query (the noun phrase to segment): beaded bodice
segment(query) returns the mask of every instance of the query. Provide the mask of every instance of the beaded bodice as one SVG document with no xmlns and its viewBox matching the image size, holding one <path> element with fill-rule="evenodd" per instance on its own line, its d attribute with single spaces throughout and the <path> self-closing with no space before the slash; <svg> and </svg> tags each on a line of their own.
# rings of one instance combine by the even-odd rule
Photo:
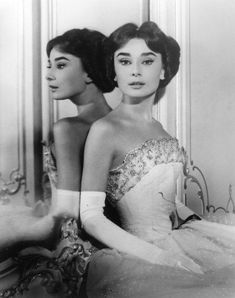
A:
<svg viewBox="0 0 235 298">
<path fill-rule="evenodd" d="M 47 174 L 50 180 L 51 186 L 56 187 L 57 183 L 57 174 L 56 161 L 54 156 L 52 152 L 51 146 L 49 145 L 44 144 L 43 149 L 43 161 L 45 173 Z"/>
<path fill-rule="evenodd" d="M 121 165 L 120 165 L 114 169 L 110 170 L 106 189 L 107 195 L 107 199 L 114 205 L 131 189 L 153 168 L 158 165 L 165 163 L 177 162 L 184 163 L 186 159 L 186 155 L 184 149 L 180 147 L 177 138 L 163 138 L 158 140 L 152 139 L 147 140 L 141 144 L 136 148 L 127 153 Z"/>
</svg>

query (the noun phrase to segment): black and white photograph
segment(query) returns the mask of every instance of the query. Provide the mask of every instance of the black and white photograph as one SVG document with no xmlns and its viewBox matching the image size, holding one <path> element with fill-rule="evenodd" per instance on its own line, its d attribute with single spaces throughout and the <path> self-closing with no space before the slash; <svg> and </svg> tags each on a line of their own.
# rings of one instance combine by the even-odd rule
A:
<svg viewBox="0 0 235 298">
<path fill-rule="evenodd" d="M 0 297 L 7 298 L 229 298 L 235 298 L 235 60 L 233 56 L 235 45 L 235 0 L 0 0 L 0 275 Z"/>
</svg>

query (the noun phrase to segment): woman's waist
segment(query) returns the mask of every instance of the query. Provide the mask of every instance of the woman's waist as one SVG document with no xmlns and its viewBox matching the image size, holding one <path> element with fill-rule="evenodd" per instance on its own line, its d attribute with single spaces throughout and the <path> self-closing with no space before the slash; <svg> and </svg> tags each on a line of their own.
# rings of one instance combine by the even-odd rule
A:
<svg viewBox="0 0 235 298">
<path fill-rule="evenodd" d="M 125 230 L 134 235 L 140 238 L 149 242 L 153 242 L 158 239 L 162 239 L 163 238 L 171 232 L 172 228 L 172 223 L 169 217 L 162 218 L 161 216 L 161 218 L 153 220 L 149 220 L 140 222 L 135 222 L 129 223 L 131 222 L 125 222 L 122 226 Z"/>
</svg>

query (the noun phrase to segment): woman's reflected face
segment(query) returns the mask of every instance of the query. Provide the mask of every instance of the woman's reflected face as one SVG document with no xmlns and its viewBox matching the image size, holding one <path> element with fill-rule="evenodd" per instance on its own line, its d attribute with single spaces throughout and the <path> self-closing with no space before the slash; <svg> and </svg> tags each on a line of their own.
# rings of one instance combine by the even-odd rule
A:
<svg viewBox="0 0 235 298">
<path fill-rule="evenodd" d="M 50 54 L 48 62 L 48 70 L 46 78 L 48 80 L 48 84 L 53 98 L 58 100 L 72 98 L 79 95 L 83 93 L 86 88 L 86 82 L 87 74 L 84 70 L 81 59 L 73 55 L 59 51 L 57 48 L 53 48 Z"/>
<path fill-rule="evenodd" d="M 130 40 L 121 48 L 117 50 L 114 54 L 114 64 L 117 82 L 119 87 L 124 94 L 131 97 L 138 97 L 147 96 L 153 93 L 157 90 L 159 84 L 159 80 L 164 78 L 164 71 L 163 67 L 161 54 L 153 51 L 149 48 L 144 40 L 139 38 L 135 38 Z"/>
</svg>

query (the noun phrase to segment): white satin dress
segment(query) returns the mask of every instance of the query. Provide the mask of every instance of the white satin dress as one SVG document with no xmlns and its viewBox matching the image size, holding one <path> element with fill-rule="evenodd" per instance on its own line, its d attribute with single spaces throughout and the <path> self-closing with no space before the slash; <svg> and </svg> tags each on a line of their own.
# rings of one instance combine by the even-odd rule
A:
<svg viewBox="0 0 235 298">
<path fill-rule="evenodd" d="M 208 298 L 235 298 L 235 226 L 231 226 L 202 220 L 194 220 L 186 223 L 179 228 L 173 230 L 170 215 L 175 209 L 176 190 L 177 180 L 182 171 L 185 160 L 185 152 L 179 145 L 176 138 L 166 138 L 158 140 L 149 139 L 127 154 L 122 164 L 116 168 L 110 171 L 107 186 L 107 194 L 109 202 L 115 207 L 121 220 L 121 224 L 124 229 L 134 235 L 151 243 L 164 250 L 169 251 L 169 264 L 163 265 L 153 265 L 142 260 L 113 249 L 103 249 L 94 254 L 90 262 L 88 273 L 87 289 L 88 297 L 96 297 L 135 298 L 139 297 L 154 298 L 190 298 L 195 297 Z M 181 256 L 188 256 L 193 264 L 200 266 L 202 275 L 194 270 L 194 266 L 184 269 L 181 265 Z"/>
</svg>

